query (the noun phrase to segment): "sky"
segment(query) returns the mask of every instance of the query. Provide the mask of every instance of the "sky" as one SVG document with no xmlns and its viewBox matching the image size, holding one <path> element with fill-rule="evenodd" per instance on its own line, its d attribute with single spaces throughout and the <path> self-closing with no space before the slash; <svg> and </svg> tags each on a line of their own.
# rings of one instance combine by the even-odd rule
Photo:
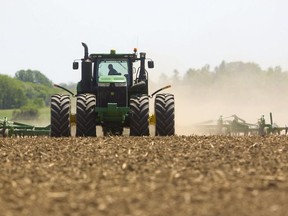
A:
<svg viewBox="0 0 288 216">
<path fill-rule="evenodd" d="M 177 69 L 182 75 L 190 68 L 201 68 L 208 63 L 212 69 L 225 60 L 226 62 L 239 61 L 257 63 L 262 69 L 279 66 L 288 71 L 288 0 L 176 0 L 147 0 L 143 1 L 127 0 L 107 0 L 103 1 L 95 0 L 0 0 L 0 73 L 12 76 L 21 69 L 39 70 L 55 83 L 61 83 L 76 82 L 80 80 L 80 71 L 72 71 L 72 62 L 83 57 L 83 49 L 80 42 L 84 42 L 88 45 L 90 53 L 104 53 L 114 49 L 119 53 L 132 53 L 135 46 L 139 51 L 146 52 L 148 57 L 154 60 L 155 68 L 150 71 L 150 75 L 155 78 L 163 74 L 171 75 Z"/>
</svg>

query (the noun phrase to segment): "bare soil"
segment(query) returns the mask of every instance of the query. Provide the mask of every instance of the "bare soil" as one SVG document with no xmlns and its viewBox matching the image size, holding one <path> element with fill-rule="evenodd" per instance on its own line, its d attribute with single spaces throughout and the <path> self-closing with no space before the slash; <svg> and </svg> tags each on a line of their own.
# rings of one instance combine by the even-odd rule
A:
<svg viewBox="0 0 288 216">
<path fill-rule="evenodd" d="M 196 136 L 176 136 L 174 137 L 110 137 L 88 138 L 8 138 L 0 140 L 0 216 L 39 215 L 131 215 L 192 215 L 208 216 L 227 215 L 268 216 L 288 215 L 288 136 L 252 137 Z"/>
</svg>

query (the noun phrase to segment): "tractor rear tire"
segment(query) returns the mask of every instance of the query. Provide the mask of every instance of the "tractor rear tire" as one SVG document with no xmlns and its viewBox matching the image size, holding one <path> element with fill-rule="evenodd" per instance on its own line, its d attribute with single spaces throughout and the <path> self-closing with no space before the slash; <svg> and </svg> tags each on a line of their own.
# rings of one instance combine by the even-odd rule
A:
<svg viewBox="0 0 288 216">
<path fill-rule="evenodd" d="M 71 136 L 70 115 L 71 104 L 69 95 L 68 95 L 54 94 L 56 95 L 52 95 L 51 100 L 51 137 L 67 137 Z"/>
<path fill-rule="evenodd" d="M 175 135 L 175 108 L 174 95 L 172 94 L 162 93 L 164 94 L 157 94 L 155 100 L 155 112 L 156 126 L 155 135 L 158 136 L 171 136 Z"/>
<path fill-rule="evenodd" d="M 94 137 L 96 136 L 96 114 L 95 110 L 96 104 L 96 99 L 95 95 L 91 94 L 81 94 L 77 96 L 76 121 L 76 136 L 79 137 L 85 137 L 89 136 Z"/>
<path fill-rule="evenodd" d="M 132 95 L 130 99 L 130 112 L 131 110 L 130 117 L 130 136 L 149 136 L 149 99 L 147 95 Z"/>
</svg>

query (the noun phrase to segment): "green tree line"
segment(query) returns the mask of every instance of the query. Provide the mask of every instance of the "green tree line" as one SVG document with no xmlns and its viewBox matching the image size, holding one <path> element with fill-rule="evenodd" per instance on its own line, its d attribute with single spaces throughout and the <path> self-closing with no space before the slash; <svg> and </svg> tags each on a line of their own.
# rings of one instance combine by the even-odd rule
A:
<svg viewBox="0 0 288 216">
<path fill-rule="evenodd" d="M 17 109 L 26 106 L 34 106 L 38 108 L 49 105 L 50 101 L 50 95 L 58 91 L 52 87 L 52 82 L 44 75 L 40 71 L 26 70 L 21 70 L 16 72 L 13 78 L 9 76 L 5 75 L 0 75 L 0 91 L 1 89 L 0 98 L 0 109 Z"/>
<path fill-rule="evenodd" d="M 50 80 L 43 74 L 39 71 L 35 70 L 31 70 L 29 69 L 27 70 L 21 70 L 16 72 L 15 74 L 15 78 L 21 81 L 26 82 L 38 84 L 41 84 L 45 86 L 52 87 L 52 81 Z"/>
</svg>

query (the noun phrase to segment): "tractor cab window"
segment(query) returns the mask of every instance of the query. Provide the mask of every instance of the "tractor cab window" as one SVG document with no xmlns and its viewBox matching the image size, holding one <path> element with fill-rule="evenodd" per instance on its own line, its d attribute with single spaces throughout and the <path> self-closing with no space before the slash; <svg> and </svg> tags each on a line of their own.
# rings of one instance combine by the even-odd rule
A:
<svg viewBox="0 0 288 216">
<path fill-rule="evenodd" d="M 126 60 L 102 60 L 98 65 L 98 73 L 99 77 L 102 76 L 112 76 L 116 75 L 127 76 L 128 74 L 128 61 Z"/>
</svg>

